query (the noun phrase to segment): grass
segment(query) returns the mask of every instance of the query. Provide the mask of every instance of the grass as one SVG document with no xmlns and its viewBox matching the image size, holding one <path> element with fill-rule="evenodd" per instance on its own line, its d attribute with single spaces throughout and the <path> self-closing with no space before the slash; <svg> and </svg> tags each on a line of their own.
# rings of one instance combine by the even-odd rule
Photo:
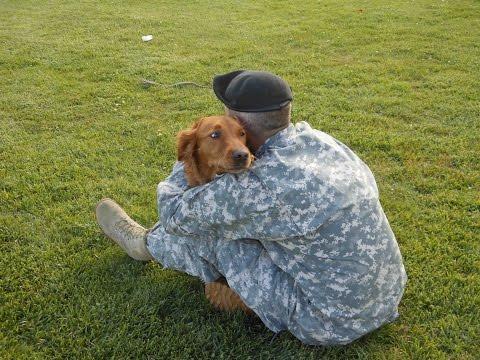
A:
<svg viewBox="0 0 480 360">
<path fill-rule="evenodd" d="M 184 358 L 405 359 L 475 359 L 480 351 L 480 190 L 480 114 L 480 3 L 476 1 L 359 1 L 354 4 L 330 0 L 320 2 L 174 1 L 0 1 L 0 359 L 39 358 Z M 140 78 L 168 84 L 186 80 L 209 84 L 213 75 L 240 68 L 266 69 L 283 76 L 294 90 L 294 121 L 305 120 L 349 145 L 371 166 L 379 185 L 382 203 L 400 244 L 409 278 L 399 320 L 346 347 L 318 348 L 305 346 L 286 333 L 276 338 L 256 320 L 215 312 L 202 297 L 200 281 L 152 263 L 145 264 L 132 261 L 102 235 L 94 220 L 93 207 L 104 195 L 116 199 L 137 221 L 150 226 L 156 221 L 155 185 L 168 174 L 175 159 L 174 134 L 198 117 L 223 111 L 211 90 L 201 88 L 141 87 Z M 152 33 L 154 40 L 144 44 L 139 37 Z"/>
</svg>

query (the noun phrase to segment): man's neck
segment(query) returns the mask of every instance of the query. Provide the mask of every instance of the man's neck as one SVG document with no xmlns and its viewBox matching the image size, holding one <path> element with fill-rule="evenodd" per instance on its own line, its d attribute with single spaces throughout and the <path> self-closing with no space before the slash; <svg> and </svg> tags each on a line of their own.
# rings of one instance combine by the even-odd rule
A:
<svg viewBox="0 0 480 360">
<path fill-rule="evenodd" d="M 251 152 L 254 153 L 263 145 L 268 138 L 266 138 L 262 136 L 254 135 L 250 133 L 247 132 L 248 146 Z"/>
<path fill-rule="evenodd" d="M 281 128 L 277 129 L 276 130 L 266 134 L 254 134 L 251 132 L 247 130 L 248 148 L 254 153 L 258 151 L 258 150 L 268 139 L 289 126 L 289 124 L 287 124 L 287 125 Z"/>
</svg>

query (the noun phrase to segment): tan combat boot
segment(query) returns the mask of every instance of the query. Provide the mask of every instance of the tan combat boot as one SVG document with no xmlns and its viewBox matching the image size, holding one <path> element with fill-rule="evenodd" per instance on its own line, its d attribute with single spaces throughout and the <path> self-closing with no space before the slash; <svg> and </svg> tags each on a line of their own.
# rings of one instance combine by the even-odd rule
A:
<svg viewBox="0 0 480 360">
<path fill-rule="evenodd" d="M 146 235 L 148 231 L 143 227 L 131 219 L 121 207 L 111 199 L 105 198 L 100 201 L 96 207 L 96 219 L 106 236 L 114 241 L 131 257 L 136 260 L 144 261 L 153 260 L 153 258 L 148 251 L 146 247 Z"/>
</svg>

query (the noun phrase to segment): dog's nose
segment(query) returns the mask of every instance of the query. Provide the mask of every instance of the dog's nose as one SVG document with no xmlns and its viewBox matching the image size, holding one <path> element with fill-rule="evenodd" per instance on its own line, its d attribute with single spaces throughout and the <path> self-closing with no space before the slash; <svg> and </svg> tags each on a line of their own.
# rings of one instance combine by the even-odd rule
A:
<svg viewBox="0 0 480 360">
<path fill-rule="evenodd" d="M 232 152 L 232 156 L 233 160 L 238 161 L 238 162 L 242 161 L 242 162 L 247 160 L 249 153 L 243 150 L 236 150 Z"/>
</svg>

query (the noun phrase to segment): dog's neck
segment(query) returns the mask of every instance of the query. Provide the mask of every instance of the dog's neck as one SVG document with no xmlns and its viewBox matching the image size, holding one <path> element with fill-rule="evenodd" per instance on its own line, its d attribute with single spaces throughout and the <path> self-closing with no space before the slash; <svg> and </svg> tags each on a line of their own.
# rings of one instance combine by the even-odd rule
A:
<svg viewBox="0 0 480 360">
<path fill-rule="evenodd" d="M 218 169 L 215 167 L 210 166 L 206 164 L 199 166 L 199 162 L 195 155 L 192 158 L 185 162 L 185 172 L 187 180 L 189 186 L 198 186 L 210 182 L 214 178 L 217 173 Z"/>
</svg>

